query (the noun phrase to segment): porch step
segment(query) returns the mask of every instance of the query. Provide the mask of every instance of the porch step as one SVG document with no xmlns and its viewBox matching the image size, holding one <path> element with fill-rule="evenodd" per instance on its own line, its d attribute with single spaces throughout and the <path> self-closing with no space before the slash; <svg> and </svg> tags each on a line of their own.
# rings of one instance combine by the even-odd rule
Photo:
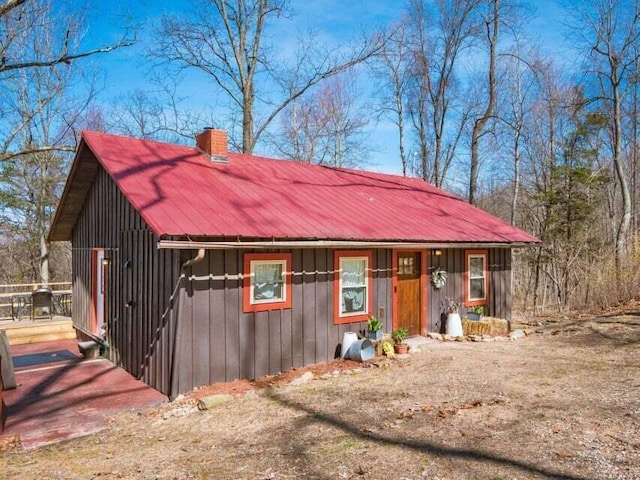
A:
<svg viewBox="0 0 640 480">
<path fill-rule="evenodd" d="M 57 320 L 42 322 L 11 324 L 5 324 L 0 329 L 4 331 L 8 339 L 10 345 L 16 345 L 41 342 L 76 338 L 76 333 L 70 318 L 63 320 Z"/>
</svg>

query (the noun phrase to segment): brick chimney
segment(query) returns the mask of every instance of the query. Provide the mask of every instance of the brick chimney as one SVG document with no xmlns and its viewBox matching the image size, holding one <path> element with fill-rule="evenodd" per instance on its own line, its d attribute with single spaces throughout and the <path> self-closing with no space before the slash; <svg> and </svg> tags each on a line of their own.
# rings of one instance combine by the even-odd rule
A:
<svg viewBox="0 0 640 480">
<path fill-rule="evenodd" d="M 209 128 L 205 128 L 205 130 L 196 136 L 196 145 L 201 151 L 210 156 L 212 160 L 219 161 L 227 161 L 228 153 L 227 133 L 226 131 Z"/>
</svg>

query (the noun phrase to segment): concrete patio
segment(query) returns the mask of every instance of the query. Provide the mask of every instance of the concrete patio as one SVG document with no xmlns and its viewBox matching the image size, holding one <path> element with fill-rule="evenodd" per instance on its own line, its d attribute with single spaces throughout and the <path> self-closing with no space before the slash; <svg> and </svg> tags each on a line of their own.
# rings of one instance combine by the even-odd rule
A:
<svg viewBox="0 0 640 480">
<path fill-rule="evenodd" d="M 77 341 L 70 339 L 11 346 L 11 354 L 14 364 L 17 389 L 2 392 L 5 404 L 3 437 L 18 435 L 25 448 L 32 448 L 90 434 L 105 428 L 107 415 L 118 411 L 149 406 L 167 401 L 167 397 L 133 377 L 125 371 L 105 359 L 85 360 L 79 355 Z"/>
</svg>

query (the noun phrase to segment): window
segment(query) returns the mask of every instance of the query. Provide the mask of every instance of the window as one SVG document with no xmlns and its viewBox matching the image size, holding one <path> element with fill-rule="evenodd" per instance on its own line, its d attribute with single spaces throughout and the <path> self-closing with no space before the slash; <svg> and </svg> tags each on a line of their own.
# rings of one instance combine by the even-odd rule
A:
<svg viewBox="0 0 640 480">
<path fill-rule="evenodd" d="M 291 254 L 276 253 L 278 254 L 244 254 L 243 296 L 243 312 L 251 312 L 291 308 L 291 274 L 290 270 L 291 260 Z"/>
<path fill-rule="evenodd" d="M 370 252 L 352 251 L 339 251 L 334 253 L 334 323 L 348 323 L 364 321 L 368 320 L 371 309 L 372 296 L 371 287 L 371 270 L 372 256 Z"/>
<path fill-rule="evenodd" d="M 465 261 L 466 265 L 465 278 L 465 306 L 471 306 L 486 305 L 488 297 L 488 278 L 487 261 L 488 257 L 487 250 L 470 250 L 465 252 Z"/>
</svg>

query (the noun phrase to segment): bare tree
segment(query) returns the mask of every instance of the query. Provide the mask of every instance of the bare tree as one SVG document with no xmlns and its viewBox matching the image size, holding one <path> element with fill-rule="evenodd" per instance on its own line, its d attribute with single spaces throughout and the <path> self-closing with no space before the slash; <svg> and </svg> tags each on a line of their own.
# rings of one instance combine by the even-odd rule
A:
<svg viewBox="0 0 640 480">
<path fill-rule="evenodd" d="M 640 3 L 636 0 L 594 0 L 590 5 L 579 10 L 581 22 L 576 31 L 580 32 L 581 40 L 584 45 L 589 47 L 589 54 L 594 68 L 589 72 L 597 82 L 600 96 L 605 103 L 610 114 L 611 121 L 612 143 L 611 148 L 614 171 L 620 189 L 621 211 L 617 227 L 615 246 L 615 254 L 616 270 L 620 271 L 627 252 L 628 233 L 631 222 L 631 197 L 629 185 L 629 175 L 626 170 L 622 149 L 623 127 L 622 123 L 623 99 L 629 85 L 629 78 L 638 59 L 638 53 L 636 46 L 640 38 Z"/>
<path fill-rule="evenodd" d="M 413 0 L 409 6 L 411 60 L 414 66 L 408 100 L 410 107 L 409 112 L 417 137 L 423 180 L 432 182 L 437 186 L 442 186 L 448 170 L 455 156 L 456 149 L 468 118 L 468 111 L 456 81 L 456 70 L 462 51 L 468 47 L 477 33 L 477 26 L 472 15 L 480 0 L 442 0 L 437 2 L 432 14 L 423 0 Z"/>
<path fill-rule="evenodd" d="M 6 0 L 0 7 L 0 82 L 0 86 L 6 85 L 8 81 L 21 72 L 28 71 L 32 72 L 38 69 L 49 69 L 59 66 L 68 66 L 76 60 L 98 54 L 110 52 L 116 49 L 133 44 L 133 40 L 125 36 L 114 44 L 95 49 L 83 50 L 78 47 L 81 23 L 74 15 L 70 15 L 64 20 L 52 17 L 50 4 L 44 0 Z M 0 161 L 12 159 L 24 154 L 42 152 L 68 151 L 74 148 L 72 144 L 60 145 L 51 145 L 32 141 L 27 148 L 24 143 L 20 144 L 20 139 L 32 120 L 29 116 L 18 117 L 12 116 L 10 122 L 6 105 L 0 105 Z"/>
<path fill-rule="evenodd" d="M 231 102 L 233 110 L 241 112 L 242 120 L 242 152 L 251 153 L 262 135 L 280 112 L 318 83 L 366 60 L 380 51 L 382 44 L 381 40 L 364 41 L 345 54 L 345 48 L 327 52 L 320 49 L 317 42 L 306 42 L 305 49 L 296 59 L 304 63 L 296 65 L 296 74 L 292 76 L 290 70 L 281 67 L 285 62 L 274 53 L 275 49 L 266 44 L 266 32 L 269 22 L 287 14 L 287 2 L 283 0 L 210 0 L 198 7 L 191 19 L 164 16 L 155 38 L 157 46 L 151 53 L 157 59 L 171 63 L 181 69 L 196 69 L 208 76 L 222 91 Z M 266 85 L 279 87 L 280 91 L 277 97 L 273 92 L 265 93 L 260 89 Z"/>
<path fill-rule="evenodd" d="M 370 150 L 364 131 L 369 122 L 365 107 L 357 103 L 358 96 L 350 79 L 343 75 L 338 75 L 327 81 L 308 97 L 291 103 L 287 108 L 283 120 L 284 137 L 277 147 L 285 156 L 294 160 L 339 167 L 358 167 L 364 164 Z"/>
<path fill-rule="evenodd" d="M 70 90 L 79 91 L 77 69 L 73 64 L 76 59 L 107 52 L 132 43 L 125 39 L 111 46 L 90 50 L 82 50 L 78 46 L 81 21 L 72 14 L 63 20 L 55 17 L 48 2 L 41 0 L 9 0 L 0 5 L 0 219 L 2 223 L 3 241 L 10 242 L 11 250 L 19 250 L 24 264 L 20 271 L 34 280 L 37 276 L 42 283 L 50 279 L 50 250 L 46 237 L 53 212 L 64 181 L 69 153 L 75 149 L 74 125 L 91 100 L 94 92 L 93 85 L 85 85 L 84 95 L 71 96 Z"/>
<path fill-rule="evenodd" d="M 383 115 L 391 120 L 398 129 L 398 145 L 403 175 L 406 176 L 408 172 L 408 157 L 406 149 L 406 111 L 405 106 L 411 73 L 411 60 L 408 40 L 409 18 L 405 16 L 400 23 L 392 28 L 393 32 L 380 54 L 377 62 L 373 62 L 373 68 L 380 82 L 380 92 L 382 96 L 380 103 L 379 110 Z"/>
<path fill-rule="evenodd" d="M 475 204 L 477 200 L 476 196 L 479 170 L 479 142 L 481 137 L 485 132 L 485 128 L 488 121 L 493 117 L 497 99 L 496 61 L 497 55 L 497 45 L 499 37 L 500 15 L 500 0 L 487 0 L 488 10 L 484 21 L 486 30 L 486 34 L 489 47 L 489 65 L 487 73 L 487 77 L 488 97 L 485 109 L 480 116 L 474 119 L 471 140 L 471 153 L 468 198 L 469 203 Z"/>
<path fill-rule="evenodd" d="M 145 90 L 136 89 L 115 99 L 112 107 L 105 107 L 105 114 L 108 119 L 104 121 L 105 129 L 131 136 L 178 143 L 192 143 L 194 135 L 198 133 L 202 125 L 210 121 L 203 118 L 203 114 L 196 112 L 184 107 L 184 103 L 187 97 L 179 95 L 179 81 L 175 79 L 160 79 L 153 77 L 149 80 L 150 87 Z"/>
</svg>

